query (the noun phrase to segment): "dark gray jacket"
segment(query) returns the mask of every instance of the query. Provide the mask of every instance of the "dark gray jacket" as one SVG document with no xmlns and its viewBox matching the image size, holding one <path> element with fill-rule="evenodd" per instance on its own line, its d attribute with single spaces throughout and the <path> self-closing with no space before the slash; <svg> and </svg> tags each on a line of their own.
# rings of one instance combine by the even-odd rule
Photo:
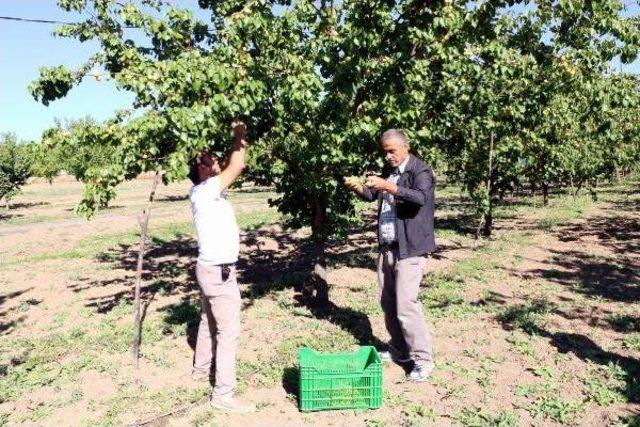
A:
<svg viewBox="0 0 640 427">
<path fill-rule="evenodd" d="M 400 176 L 397 183 L 399 191 L 395 197 L 396 205 L 396 234 L 398 242 L 400 259 L 416 256 L 420 256 L 435 251 L 434 222 L 434 209 L 435 177 L 431 168 L 410 153 L 408 162 L 404 171 Z M 363 199 L 369 201 L 379 200 L 379 191 L 363 186 Z M 387 164 L 383 169 L 381 177 L 385 179 L 389 177 L 394 168 Z M 377 210 L 379 216 L 380 202 Z M 380 244 L 380 235 L 378 239 Z"/>
</svg>

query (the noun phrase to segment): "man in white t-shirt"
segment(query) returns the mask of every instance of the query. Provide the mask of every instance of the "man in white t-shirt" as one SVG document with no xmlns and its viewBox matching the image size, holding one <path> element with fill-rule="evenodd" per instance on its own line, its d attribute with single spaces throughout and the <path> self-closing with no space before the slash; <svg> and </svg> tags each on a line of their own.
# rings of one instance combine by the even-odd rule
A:
<svg viewBox="0 0 640 427">
<path fill-rule="evenodd" d="M 231 412 L 249 412 L 255 410 L 253 405 L 242 403 L 234 394 L 236 383 L 236 353 L 240 330 L 241 297 L 236 278 L 236 263 L 239 252 L 239 232 L 232 207 L 224 192 L 243 171 L 246 148 L 246 124 L 236 120 L 233 124 L 234 142 L 230 153 L 221 165 L 216 157 L 204 152 L 199 153 L 190 163 L 189 177 L 194 184 L 190 191 L 190 199 L 193 219 L 197 234 L 199 252 L 196 269 L 196 274 L 201 293 L 202 313 L 198 331 L 192 375 L 193 379 L 210 379 L 212 366 L 215 366 L 214 386 L 210 402 L 211 406 Z"/>
</svg>

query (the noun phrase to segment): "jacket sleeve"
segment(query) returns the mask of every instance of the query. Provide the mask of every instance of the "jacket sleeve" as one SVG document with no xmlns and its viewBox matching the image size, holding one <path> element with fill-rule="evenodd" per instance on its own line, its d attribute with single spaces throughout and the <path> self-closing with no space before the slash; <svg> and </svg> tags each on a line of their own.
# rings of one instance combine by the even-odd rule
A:
<svg viewBox="0 0 640 427">
<path fill-rule="evenodd" d="M 378 199 L 378 190 L 374 190 L 366 186 L 363 186 L 363 193 L 361 197 L 363 200 L 368 201 L 370 202 Z"/>
<path fill-rule="evenodd" d="M 413 184 L 411 188 L 403 187 L 399 186 L 395 198 L 402 201 L 415 204 L 419 206 L 425 205 L 433 193 L 433 189 L 435 184 L 433 175 L 429 168 L 421 170 L 415 175 Z"/>
</svg>

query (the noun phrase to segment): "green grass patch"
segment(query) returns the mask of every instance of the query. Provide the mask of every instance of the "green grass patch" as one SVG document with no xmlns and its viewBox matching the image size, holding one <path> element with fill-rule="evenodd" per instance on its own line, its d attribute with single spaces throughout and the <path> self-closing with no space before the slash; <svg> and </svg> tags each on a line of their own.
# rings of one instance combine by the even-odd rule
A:
<svg viewBox="0 0 640 427">
<path fill-rule="evenodd" d="M 20 216 L 16 215 L 4 220 L 0 220 L 0 225 L 7 226 L 14 226 L 32 224 L 52 221 L 57 220 L 62 218 L 59 216 L 44 215 L 24 216 Z M 69 219 L 72 216 L 68 216 Z"/>
<path fill-rule="evenodd" d="M 545 395 L 536 400 L 535 402 L 526 408 L 534 418 L 541 418 L 550 419 L 564 425 L 572 424 L 576 415 L 584 410 L 584 404 L 581 402 L 573 400 L 564 399 L 556 395 Z"/>
<path fill-rule="evenodd" d="M 464 296 L 466 289 L 470 286 L 485 284 L 505 274 L 500 267 L 509 264 L 529 240 L 527 236 L 519 236 L 515 238 L 505 236 L 502 240 L 488 241 L 469 257 L 458 261 L 445 271 L 432 275 L 427 275 L 424 280 L 425 289 L 419 297 L 424 306 L 426 315 L 435 318 L 465 318 L 480 312 L 494 312 L 501 303 L 489 293 L 485 293 L 485 298 L 479 303 L 467 301 Z"/>
<path fill-rule="evenodd" d="M 480 426 L 503 427 L 509 427 L 518 426 L 520 422 L 518 415 L 512 412 L 507 411 L 503 411 L 496 415 L 490 414 L 480 408 L 465 408 L 453 415 L 452 418 L 462 425 L 475 427 Z"/>
<path fill-rule="evenodd" d="M 574 418 L 577 413 L 582 411 L 585 407 L 584 403 L 580 401 L 570 400 L 562 398 L 560 394 L 560 386 L 555 379 L 555 369 L 550 366 L 542 365 L 534 368 L 532 373 L 541 378 L 542 382 L 534 384 L 526 383 L 517 384 L 513 390 L 514 395 L 520 397 L 528 398 L 531 402 L 523 406 L 523 409 L 527 410 L 533 418 L 539 418 L 550 419 L 564 425 L 573 423 Z"/>
<path fill-rule="evenodd" d="M 254 361 L 238 360 L 238 375 L 242 384 L 251 384 L 262 387 L 270 387 L 282 382 L 288 383 L 288 389 L 297 389 L 297 377 L 294 372 L 297 365 L 298 352 L 300 348 L 309 347 L 320 352 L 327 353 L 348 352 L 357 348 L 357 342 L 351 333 L 328 323 L 324 320 L 309 317 L 297 322 L 295 327 L 290 326 L 287 339 L 273 344 L 274 351 L 270 357 L 262 358 Z"/>
<path fill-rule="evenodd" d="M 0 342 L 0 394 L 0 403 L 16 400 L 33 389 L 49 385 L 53 386 L 76 379 L 81 372 L 89 370 L 115 375 L 115 368 L 109 359 L 110 355 L 127 353 L 131 347 L 133 332 L 130 313 L 132 308 L 127 304 L 126 309 L 115 310 L 106 315 L 102 315 L 87 319 L 82 326 L 76 326 L 68 330 L 55 332 L 40 336 L 13 338 L 7 337 Z M 160 317 L 150 317 L 143 322 L 142 340 L 144 345 L 160 341 L 168 332 L 166 323 Z"/>
<path fill-rule="evenodd" d="M 627 336 L 623 339 L 623 347 L 626 349 L 634 351 L 640 351 L 640 333 L 634 333 Z"/>
<path fill-rule="evenodd" d="M 506 338 L 508 343 L 509 343 L 512 350 L 523 355 L 533 357 L 537 355 L 537 353 L 533 345 L 532 339 L 529 335 L 525 335 L 521 333 L 514 333 Z"/>
<path fill-rule="evenodd" d="M 404 420 L 403 425 L 419 426 L 420 425 L 431 425 L 435 424 L 437 417 L 435 409 L 418 404 L 408 402 L 402 406 L 402 413 Z"/>
<path fill-rule="evenodd" d="M 590 196 L 585 196 L 576 197 L 576 198 L 568 196 L 554 198 L 550 200 L 548 206 L 535 208 L 535 212 L 531 213 L 536 222 L 536 228 L 543 230 L 548 230 L 582 217 L 593 208 L 594 203 Z"/>
<path fill-rule="evenodd" d="M 155 391 L 151 391 L 143 387 L 125 386 L 118 394 L 107 402 L 107 409 L 100 418 L 83 420 L 83 424 L 102 426 L 118 425 L 123 424 L 122 419 L 123 415 L 141 414 L 141 418 L 148 418 L 150 412 L 159 414 L 169 412 L 174 409 L 189 404 L 194 404 L 204 399 L 210 392 L 210 386 L 203 386 L 193 389 L 182 387 L 167 390 Z"/>
<path fill-rule="evenodd" d="M 617 380 L 616 384 L 611 384 L 598 378 L 591 377 L 583 379 L 583 384 L 585 385 L 586 403 L 593 403 L 599 406 L 608 406 L 616 403 L 620 403 L 626 401 L 623 391 L 624 384 Z"/>
<path fill-rule="evenodd" d="M 537 334 L 543 330 L 545 322 L 544 317 L 550 310 L 552 306 L 545 298 L 539 298 L 521 305 L 507 307 L 497 316 L 498 320 L 512 328 L 521 330 L 528 334 Z"/>
</svg>

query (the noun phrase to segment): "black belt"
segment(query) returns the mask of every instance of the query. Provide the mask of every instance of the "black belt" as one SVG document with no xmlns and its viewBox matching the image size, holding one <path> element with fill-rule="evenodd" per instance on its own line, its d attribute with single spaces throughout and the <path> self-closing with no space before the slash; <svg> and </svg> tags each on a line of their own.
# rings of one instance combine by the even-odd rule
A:
<svg viewBox="0 0 640 427">
<path fill-rule="evenodd" d="M 399 246 L 397 241 L 389 243 L 380 243 L 380 249 L 383 250 L 388 250 L 399 249 Z"/>
</svg>

